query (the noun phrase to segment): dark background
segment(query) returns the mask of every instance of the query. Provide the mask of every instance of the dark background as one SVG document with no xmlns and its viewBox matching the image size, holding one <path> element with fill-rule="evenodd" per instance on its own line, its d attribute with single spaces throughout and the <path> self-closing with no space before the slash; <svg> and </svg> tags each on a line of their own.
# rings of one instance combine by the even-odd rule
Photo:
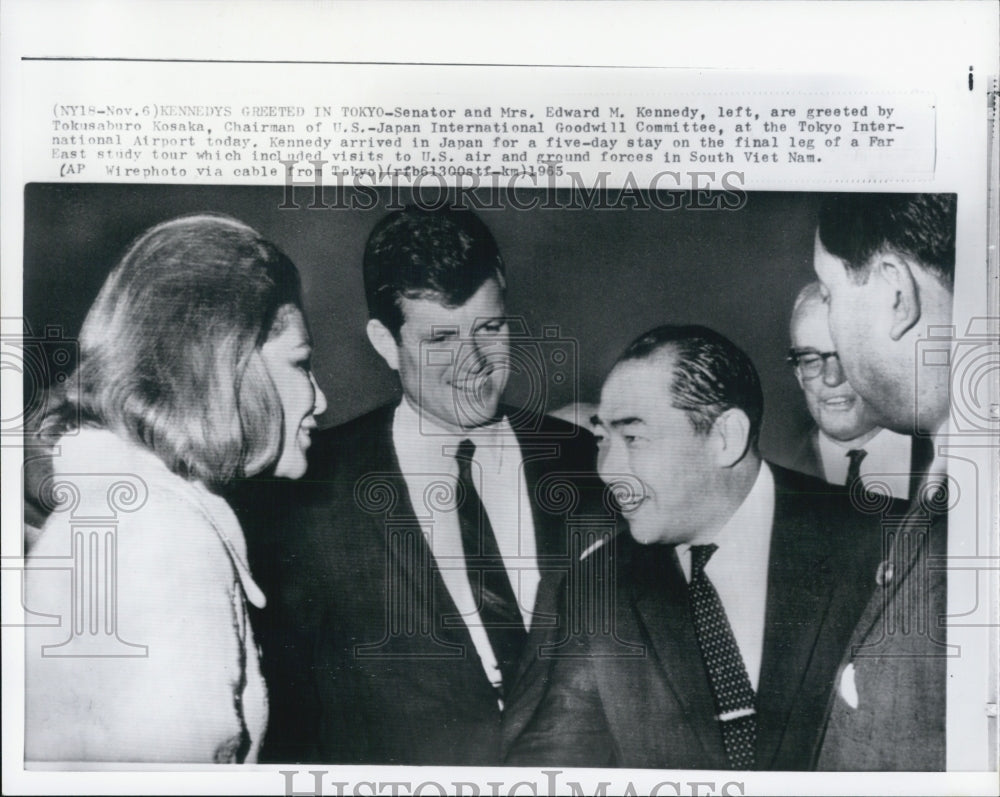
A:
<svg viewBox="0 0 1000 797">
<path fill-rule="evenodd" d="M 675 195 L 679 209 L 640 209 L 625 201 L 610 209 L 585 208 L 520 210 L 509 207 L 479 211 L 496 238 L 507 265 L 507 312 L 522 317 L 531 335 L 541 335 L 543 327 L 557 326 L 561 338 L 575 340 L 579 358 L 577 379 L 548 380 L 539 401 L 550 410 L 574 400 L 596 402 L 603 376 L 630 339 L 661 323 L 702 323 L 719 330 L 747 351 L 759 369 L 765 392 L 764 452 L 782 462 L 797 446 L 810 421 L 799 389 L 784 357 L 789 344 L 787 326 L 795 294 L 813 277 L 811 265 L 817 194 L 800 193 L 751 193 L 740 210 L 696 209 L 693 195 Z M 367 318 L 360 266 L 366 237 L 391 200 L 385 193 L 372 209 L 310 209 L 311 189 L 296 189 L 297 209 L 282 209 L 284 187 L 58 184 L 30 184 L 25 191 L 24 318 L 36 336 L 54 324 L 64 335 L 75 336 L 105 277 L 130 241 L 146 228 L 173 216 L 206 210 L 228 213 L 250 224 L 285 250 L 302 272 L 306 308 L 316 345 L 315 374 L 328 397 L 329 409 L 320 422 L 325 426 L 347 420 L 399 396 L 395 377 L 370 347 L 363 331 Z M 515 403 L 528 387 L 524 374 L 513 376 L 508 392 Z M 328 205 L 346 198 L 332 194 L 324 198 Z"/>
</svg>

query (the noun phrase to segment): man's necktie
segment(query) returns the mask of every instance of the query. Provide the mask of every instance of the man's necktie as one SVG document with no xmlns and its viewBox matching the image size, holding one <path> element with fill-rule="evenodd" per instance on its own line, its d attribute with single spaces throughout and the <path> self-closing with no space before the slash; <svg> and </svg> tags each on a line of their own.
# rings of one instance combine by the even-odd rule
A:
<svg viewBox="0 0 1000 797">
<path fill-rule="evenodd" d="M 527 637 L 522 618 L 489 518 L 484 510 L 472 476 L 471 465 L 476 446 L 467 438 L 461 442 L 456 455 L 459 471 L 459 495 L 458 514 L 467 573 L 479 610 L 480 620 L 487 633 L 501 672 L 504 688 L 509 687 L 516 672 L 517 664 Z"/>
<path fill-rule="evenodd" d="M 718 594 L 703 569 L 718 546 L 712 545 L 691 546 L 692 575 L 689 587 L 689 597 L 697 638 L 714 697 L 716 710 L 728 759 L 733 769 L 752 769 L 755 763 L 756 723 L 755 694 L 734 636 Z"/>
<path fill-rule="evenodd" d="M 854 484 L 856 480 L 860 478 L 860 467 L 861 463 L 867 455 L 868 452 L 864 449 L 850 449 L 846 455 L 849 459 L 849 463 L 845 485 L 850 489 Z"/>
</svg>

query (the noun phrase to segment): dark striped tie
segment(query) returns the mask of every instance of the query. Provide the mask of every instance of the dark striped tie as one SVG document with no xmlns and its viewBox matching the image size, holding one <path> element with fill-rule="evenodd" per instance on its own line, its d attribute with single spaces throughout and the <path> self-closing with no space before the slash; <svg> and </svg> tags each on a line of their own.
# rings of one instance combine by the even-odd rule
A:
<svg viewBox="0 0 1000 797">
<path fill-rule="evenodd" d="M 715 544 L 691 546 L 692 575 L 689 587 L 689 598 L 697 638 L 714 697 L 716 711 L 727 756 L 733 769 L 751 769 L 755 766 L 756 723 L 755 695 L 736 641 L 719 596 L 704 570 L 708 561 L 717 548 Z"/>
<path fill-rule="evenodd" d="M 456 455 L 459 471 L 459 494 L 458 513 L 467 574 L 478 609 L 481 622 L 487 633 L 503 679 L 502 693 L 508 691 L 517 669 L 517 665 L 527 637 L 522 618 L 489 518 L 484 509 L 471 472 L 471 464 L 476 446 L 467 438 L 461 442 Z"/>
</svg>

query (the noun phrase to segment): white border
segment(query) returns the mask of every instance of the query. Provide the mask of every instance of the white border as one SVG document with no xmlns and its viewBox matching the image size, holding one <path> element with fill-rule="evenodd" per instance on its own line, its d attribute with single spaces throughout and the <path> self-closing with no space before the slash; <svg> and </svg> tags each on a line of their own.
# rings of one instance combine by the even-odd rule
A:
<svg viewBox="0 0 1000 797">
<path fill-rule="evenodd" d="M 765 73 L 833 73 L 937 89 L 943 99 L 939 133 L 956 141 L 942 146 L 935 179 L 918 190 L 957 191 L 960 196 L 959 241 L 974 241 L 966 255 L 985 261 L 985 243 L 975 243 L 986 225 L 985 131 L 952 127 L 970 64 L 977 80 L 985 81 L 997 67 L 998 7 L 990 2 L 861 3 L 673 3 L 629 2 L 617 3 L 437 2 L 347 3 L 242 1 L 85 2 L 5 0 L 0 43 L 0 235 L 3 269 L 2 316 L 20 316 L 22 188 L 28 175 L 23 170 L 18 109 L 23 102 L 21 56 L 212 59 L 475 64 L 527 64 L 753 70 Z M 10 744 L 20 733 L 9 689 L 24 670 L 17 645 L 4 644 L 4 790 L 130 791 L 139 788 L 176 792 L 281 792 L 280 767 L 157 775 L 111 773 L 20 775 L 19 746 Z M 841 793 L 858 790 L 885 793 L 997 793 L 996 774 L 896 775 L 754 775 L 745 776 L 746 793 Z M 955 307 L 984 309 L 985 294 L 996 291 L 996 271 L 986 293 L 978 279 L 958 279 Z M 342 780 L 405 780 L 405 770 L 373 773 L 355 769 Z M 650 787 L 662 781 L 714 780 L 687 772 L 671 778 L 638 773 L 632 780 Z M 16 457 L 3 457 L 3 484 L 18 483 Z M 3 503 L 4 534 L 17 522 L 17 500 Z M 496 780 L 538 779 L 537 771 L 522 778 L 510 769 L 492 772 Z M 19 404 L 19 389 L 6 382 L 4 405 Z M 995 694 L 996 660 L 982 666 Z M 433 770 L 420 769 L 412 780 L 429 780 Z M 996 452 L 985 462 L 996 475 Z M 621 771 L 602 778 L 622 782 Z M 443 783 L 463 779 L 440 774 Z"/>
</svg>

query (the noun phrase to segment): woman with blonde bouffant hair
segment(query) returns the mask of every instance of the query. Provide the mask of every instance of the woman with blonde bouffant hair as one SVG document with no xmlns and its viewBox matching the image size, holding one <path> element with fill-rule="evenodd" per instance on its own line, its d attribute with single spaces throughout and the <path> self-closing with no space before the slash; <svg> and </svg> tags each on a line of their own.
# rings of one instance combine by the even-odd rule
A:
<svg viewBox="0 0 1000 797">
<path fill-rule="evenodd" d="M 82 325 L 78 368 L 43 427 L 54 444 L 53 471 L 45 486 L 52 511 L 30 553 L 25 604 L 35 613 L 63 618 L 61 623 L 30 626 L 26 638 L 26 761 L 255 762 L 267 719 L 267 698 L 246 604 L 265 605 L 247 566 L 244 533 L 221 493 L 235 480 L 259 474 L 298 479 L 305 471 L 310 435 L 327 404 L 310 371 L 311 344 L 303 313 L 298 271 L 279 249 L 242 222 L 224 216 L 204 214 L 173 219 L 147 230 L 129 248 L 109 276 Z M 102 513 L 114 522 L 87 526 L 79 520 Z"/>
</svg>

